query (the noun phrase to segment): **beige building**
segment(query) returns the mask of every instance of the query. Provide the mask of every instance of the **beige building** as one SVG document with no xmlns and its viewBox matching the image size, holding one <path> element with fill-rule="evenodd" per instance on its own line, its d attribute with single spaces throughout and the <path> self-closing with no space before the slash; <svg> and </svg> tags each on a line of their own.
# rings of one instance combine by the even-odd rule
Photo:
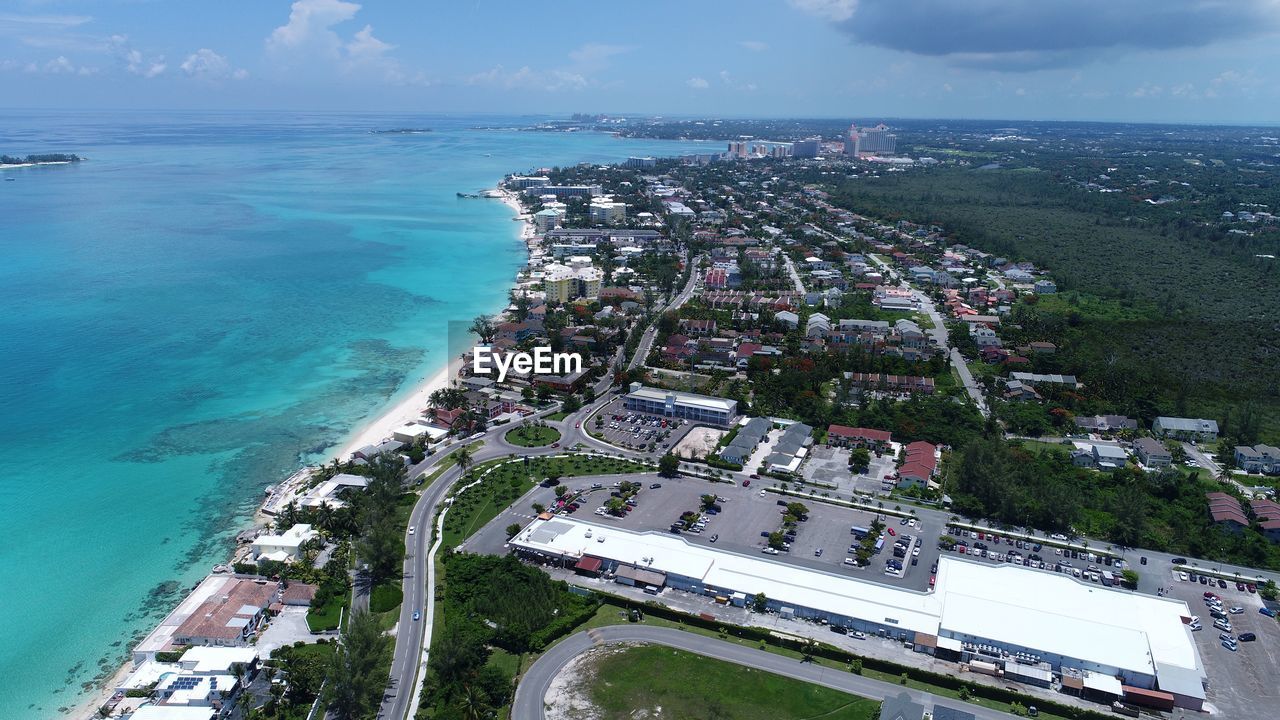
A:
<svg viewBox="0 0 1280 720">
<path fill-rule="evenodd" d="M 603 274 L 599 269 L 592 267 L 573 267 L 557 264 L 550 264 L 544 267 L 544 287 L 548 301 L 568 302 L 577 298 L 597 299 L 599 295 Z"/>
</svg>

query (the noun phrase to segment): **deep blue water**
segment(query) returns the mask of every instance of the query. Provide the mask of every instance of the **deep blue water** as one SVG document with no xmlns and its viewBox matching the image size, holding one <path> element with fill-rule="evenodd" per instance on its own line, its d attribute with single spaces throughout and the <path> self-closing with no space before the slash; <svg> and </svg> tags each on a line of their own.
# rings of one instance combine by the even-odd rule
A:
<svg viewBox="0 0 1280 720">
<path fill-rule="evenodd" d="M 476 124 L 520 124 L 518 118 L 367 115 L 27 113 L 0 113 L 0 153 L 73 152 L 88 158 L 83 164 L 0 171 L 15 182 L 0 182 L 0 498 L 1 607 L 7 631 L 0 633 L 0 718 L 42 718 L 76 702 L 87 683 L 116 667 L 132 645 L 212 564 L 225 560 L 232 538 L 261 498 L 261 489 L 329 451 L 403 391 L 444 364 L 445 323 L 498 309 L 525 254 L 509 209 L 496 200 L 457 199 L 454 193 L 492 186 L 505 173 L 556 164 L 617 161 L 634 154 L 673 155 L 706 145 L 624 140 L 604 135 L 471 131 Z M 427 135 L 372 134 L 372 129 L 431 127 Z"/>
</svg>

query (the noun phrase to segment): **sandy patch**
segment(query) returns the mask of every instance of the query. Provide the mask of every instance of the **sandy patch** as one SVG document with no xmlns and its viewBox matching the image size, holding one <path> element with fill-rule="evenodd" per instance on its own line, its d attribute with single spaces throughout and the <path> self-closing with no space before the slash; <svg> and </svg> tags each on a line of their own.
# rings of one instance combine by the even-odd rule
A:
<svg viewBox="0 0 1280 720">
<path fill-rule="evenodd" d="M 687 458 L 702 458 L 714 452 L 721 438 L 726 435 L 728 431 L 702 426 L 698 426 L 690 430 L 686 436 L 673 448 L 672 453 L 677 456 Z"/>
</svg>

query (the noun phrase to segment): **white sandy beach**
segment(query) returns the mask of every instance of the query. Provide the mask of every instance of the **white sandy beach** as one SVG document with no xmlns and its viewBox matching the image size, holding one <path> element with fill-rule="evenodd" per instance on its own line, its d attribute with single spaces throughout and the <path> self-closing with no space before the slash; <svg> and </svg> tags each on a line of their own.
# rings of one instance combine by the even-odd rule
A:
<svg viewBox="0 0 1280 720">
<path fill-rule="evenodd" d="M 355 451 L 364 446 L 378 444 L 384 440 L 390 438 L 396 429 L 417 420 L 423 420 L 423 411 L 427 409 L 428 399 L 431 393 L 448 385 L 450 369 L 446 366 L 428 378 L 400 401 L 386 410 L 383 414 L 353 435 L 337 454 L 338 459 L 346 459 Z"/>
</svg>

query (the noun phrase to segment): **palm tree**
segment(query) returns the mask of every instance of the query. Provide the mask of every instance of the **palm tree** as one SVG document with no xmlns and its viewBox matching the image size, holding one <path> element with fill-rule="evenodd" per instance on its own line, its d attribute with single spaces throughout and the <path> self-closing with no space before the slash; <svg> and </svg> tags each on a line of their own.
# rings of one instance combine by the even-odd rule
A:
<svg viewBox="0 0 1280 720">
<path fill-rule="evenodd" d="M 469 447 L 464 446 L 457 450 L 454 454 L 455 463 L 459 466 L 460 470 L 465 473 L 467 469 L 475 461 Z"/>
<path fill-rule="evenodd" d="M 487 702 L 487 698 L 479 691 L 470 685 L 466 685 L 458 706 L 465 720 L 486 720 L 492 717 L 493 713 Z"/>
</svg>

